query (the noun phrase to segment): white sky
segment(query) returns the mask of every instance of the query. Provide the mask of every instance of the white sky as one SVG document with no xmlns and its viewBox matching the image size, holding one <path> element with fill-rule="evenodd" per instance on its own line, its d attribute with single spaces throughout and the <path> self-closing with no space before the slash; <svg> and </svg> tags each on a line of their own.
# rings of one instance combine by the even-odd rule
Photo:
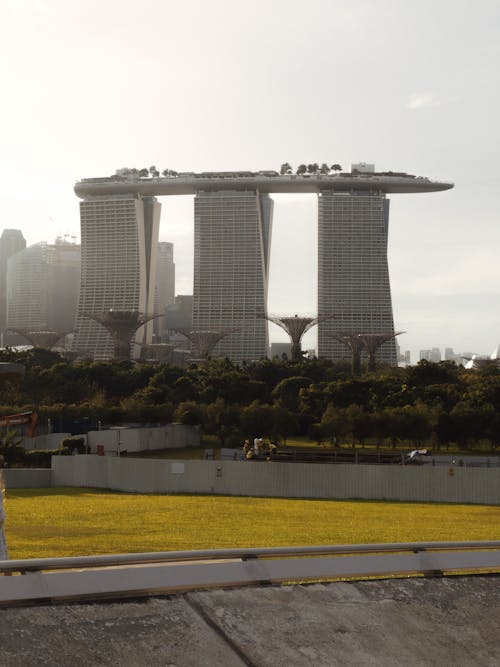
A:
<svg viewBox="0 0 500 667">
<path fill-rule="evenodd" d="M 132 0 L 0 0 L 0 79 L 3 93 L 0 108 L 0 228 L 21 228 L 29 244 L 67 233 L 79 235 L 78 201 L 72 190 L 76 179 L 113 174 L 118 167 L 156 167 L 180 170 L 279 169 L 280 163 L 339 162 L 347 170 L 353 161 L 375 162 L 377 169 L 402 171 L 456 182 L 453 191 L 422 195 L 392 195 L 389 257 L 396 328 L 409 332 L 399 339 L 402 349 L 411 349 L 413 360 L 419 348 L 452 346 L 457 351 L 491 352 L 500 341 L 500 240 L 498 187 L 500 170 L 499 120 L 500 116 L 500 2 L 496 0 L 285 0 Z M 316 312 L 316 198 L 280 195 L 275 197 L 269 304 L 270 313 Z M 160 237 L 175 243 L 178 294 L 192 291 L 192 197 L 164 199 Z M 280 330 L 271 325 L 271 340 L 284 340 Z M 305 346 L 314 346 L 315 334 L 310 333 Z"/>
</svg>

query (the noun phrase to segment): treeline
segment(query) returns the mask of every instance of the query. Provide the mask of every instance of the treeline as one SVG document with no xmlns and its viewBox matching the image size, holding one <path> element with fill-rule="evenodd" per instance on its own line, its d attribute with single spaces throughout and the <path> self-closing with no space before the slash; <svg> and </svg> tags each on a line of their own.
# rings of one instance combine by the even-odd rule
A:
<svg viewBox="0 0 500 667">
<path fill-rule="evenodd" d="M 452 443 L 466 450 L 483 446 L 500 447 L 500 370 L 494 366 L 471 372 L 450 362 L 435 364 L 424 361 L 407 368 L 383 368 L 375 373 L 352 378 L 347 364 L 335 364 L 322 359 L 304 360 L 298 363 L 264 360 L 239 367 L 226 360 L 212 360 L 184 369 L 167 365 L 145 365 L 128 362 L 99 362 L 71 363 L 46 350 L 36 349 L 20 353 L 7 350 L 0 354 L 0 361 L 16 361 L 25 364 L 26 374 L 21 380 L 5 383 L 0 390 L 0 412 L 6 414 L 35 409 L 42 419 L 79 419 L 100 420 L 103 426 L 122 422 L 165 423 L 173 420 L 202 426 L 204 433 L 216 435 L 224 445 L 238 445 L 245 438 L 257 435 L 282 441 L 291 436 L 304 435 L 320 442 L 404 446 L 428 443 L 435 449 Z"/>
</svg>

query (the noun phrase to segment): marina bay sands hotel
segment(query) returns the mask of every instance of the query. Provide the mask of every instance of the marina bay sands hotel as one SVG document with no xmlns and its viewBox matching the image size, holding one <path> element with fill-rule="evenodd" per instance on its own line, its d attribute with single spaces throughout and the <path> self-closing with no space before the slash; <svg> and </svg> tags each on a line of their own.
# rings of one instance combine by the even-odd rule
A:
<svg viewBox="0 0 500 667">
<path fill-rule="evenodd" d="M 213 355 L 227 357 L 236 362 L 257 360 L 268 355 L 267 299 L 273 206 L 272 193 L 315 193 L 318 198 L 318 315 L 332 315 L 318 324 L 318 355 L 333 360 L 350 359 L 349 352 L 332 336 L 347 333 L 385 333 L 394 331 L 387 253 L 390 193 L 416 193 L 442 191 L 453 187 L 452 183 L 437 182 L 403 173 L 375 172 L 373 165 L 354 165 L 350 173 L 327 174 L 281 175 L 273 171 L 184 173 L 163 177 L 140 177 L 137 172 L 122 171 L 111 177 L 82 179 L 75 186 L 75 193 L 80 197 L 82 266 L 80 297 L 73 346 L 78 353 L 97 359 L 110 358 L 112 347 L 110 333 L 87 315 L 112 309 L 152 313 L 157 246 L 161 205 L 157 196 L 194 195 L 194 261 L 193 330 L 237 329 L 218 343 Z M 397 364 L 394 340 L 382 345 L 378 359 L 392 365 Z"/>
</svg>

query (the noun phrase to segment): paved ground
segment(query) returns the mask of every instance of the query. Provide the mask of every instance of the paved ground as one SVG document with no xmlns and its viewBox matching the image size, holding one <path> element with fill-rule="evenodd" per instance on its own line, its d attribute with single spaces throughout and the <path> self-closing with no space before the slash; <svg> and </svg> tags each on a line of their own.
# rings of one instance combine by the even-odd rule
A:
<svg viewBox="0 0 500 667">
<path fill-rule="evenodd" d="M 500 666 L 500 577 L 475 577 L 466 578 L 412 579 L 281 587 L 259 587 L 194 593 L 135 601 L 0 609 L 0 666 L 5 667 L 94 667 L 108 665 L 128 667 L 237 667 L 248 665 L 267 667 L 400 666 L 433 665 L 441 667 Z"/>
</svg>

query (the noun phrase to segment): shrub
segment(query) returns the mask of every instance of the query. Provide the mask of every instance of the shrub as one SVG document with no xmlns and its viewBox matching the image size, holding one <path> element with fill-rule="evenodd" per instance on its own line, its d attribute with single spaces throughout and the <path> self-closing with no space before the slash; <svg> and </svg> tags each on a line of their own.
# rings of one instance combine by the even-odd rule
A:
<svg viewBox="0 0 500 667">
<path fill-rule="evenodd" d="M 84 438 L 80 437 L 78 438 L 66 438 L 62 440 L 61 446 L 62 450 L 60 453 L 63 455 L 71 455 L 76 452 L 79 454 L 84 454 L 88 453 Z"/>
</svg>

